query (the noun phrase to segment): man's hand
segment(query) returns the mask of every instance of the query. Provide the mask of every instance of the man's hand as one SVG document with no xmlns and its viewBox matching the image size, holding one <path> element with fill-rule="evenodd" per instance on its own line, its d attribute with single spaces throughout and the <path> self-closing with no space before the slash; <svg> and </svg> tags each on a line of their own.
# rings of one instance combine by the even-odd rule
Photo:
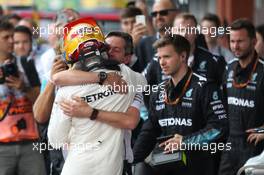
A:
<svg viewBox="0 0 264 175">
<path fill-rule="evenodd" d="M 23 91 L 25 89 L 25 85 L 23 80 L 21 80 L 23 79 L 18 77 L 12 76 L 11 75 L 5 78 L 6 84 L 8 86 L 11 88 L 14 88 L 18 90 Z"/>
<path fill-rule="evenodd" d="M 260 141 L 264 140 L 264 134 L 262 133 L 255 133 L 255 129 L 257 128 L 252 128 L 254 129 L 250 129 L 245 132 L 249 133 L 249 135 L 247 139 L 247 140 L 249 143 L 253 143 L 254 142 L 255 147 Z"/>
<path fill-rule="evenodd" d="M 183 136 L 178 134 L 175 134 L 173 138 L 169 139 L 166 141 L 160 144 L 159 147 L 165 147 L 164 149 L 164 153 L 173 153 L 175 151 L 179 150 L 181 146 Z"/>
<path fill-rule="evenodd" d="M 142 37 L 143 36 L 147 34 L 147 30 L 146 26 L 140 23 L 137 24 L 135 23 L 132 30 L 132 36 L 134 45 L 137 45 L 140 40 Z"/>
<path fill-rule="evenodd" d="M 126 81 L 122 79 L 122 76 L 115 72 L 110 72 L 112 73 L 107 73 L 107 78 L 104 82 L 103 85 L 108 86 L 110 86 L 110 90 L 111 89 L 116 92 L 122 94 L 126 94 L 128 91 L 128 89 Z"/>
<path fill-rule="evenodd" d="M 91 115 L 93 111 L 93 109 L 84 101 L 79 97 L 72 97 L 72 100 L 64 100 L 59 103 L 60 107 L 64 114 L 70 117 L 87 118 L 89 118 Z"/>
<path fill-rule="evenodd" d="M 66 63 L 62 60 L 61 55 L 57 55 L 55 58 L 55 59 L 52 66 L 51 73 L 51 77 L 52 79 L 53 75 L 59 72 L 66 70 L 68 68 Z"/>
</svg>

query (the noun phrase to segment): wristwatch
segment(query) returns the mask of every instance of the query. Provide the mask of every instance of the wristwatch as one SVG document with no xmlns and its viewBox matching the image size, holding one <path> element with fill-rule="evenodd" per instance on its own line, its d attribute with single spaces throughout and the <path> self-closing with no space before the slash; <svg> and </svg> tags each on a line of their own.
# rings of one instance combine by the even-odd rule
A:
<svg viewBox="0 0 264 175">
<path fill-rule="evenodd" d="M 92 113 L 90 117 L 90 120 L 95 120 L 97 118 L 99 110 L 98 112 L 98 110 L 94 108 Z"/>
<path fill-rule="evenodd" d="M 99 79 L 99 84 L 102 85 L 107 78 L 107 73 L 102 71 L 101 72 L 100 71 L 98 75 Z"/>
</svg>

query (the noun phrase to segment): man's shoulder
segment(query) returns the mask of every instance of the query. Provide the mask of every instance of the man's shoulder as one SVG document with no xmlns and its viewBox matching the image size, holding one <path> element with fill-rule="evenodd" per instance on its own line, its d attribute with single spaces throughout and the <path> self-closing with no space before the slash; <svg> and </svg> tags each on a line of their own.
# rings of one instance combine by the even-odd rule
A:
<svg viewBox="0 0 264 175">
<path fill-rule="evenodd" d="M 228 70 L 233 69 L 234 65 L 236 65 L 238 63 L 239 59 L 238 58 L 234 58 L 228 62 L 227 65 L 227 71 L 230 71 Z"/>
<path fill-rule="evenodd" d="M 202 93 L 213 90 L 215 91 L 220 88 L 219 87 L 216 82 L 210 79 L 208 79 L 199 75 L 195 73 L 193 73 L 193 80 L 192 84 L 193 88 L 199 90 L 196 92 L 200 92 Z M 204 98 L 203 96 L 202 98 Z"/>
<path fill-rule="evenodd" d="M 209 50 L 203 47 L 198 46 L 197 49 L 196 53 L 198 54 L 196 55 L 202 56 L 200 55 L 208 57 L 212 57 L 213 55 Z"/>
<path fill-rule="evenodd" d="M 258 60 L 259 64 L 263 67 L 264 67 L 264 59 L 260 57 Z"/>
<path fill-rule="evenodd" d="M 210 81 L 206 78 L 196 73 L 193 73 L 192 78 L 192 84 L 191 82 L 192 86 L 202 87 Z"/>
<path fill-rule="evenodd" d="M 216 55 L 211 53 L 208 49 L 201 47 L 197 47 L 197 51 L 195 56 L 199 58 L 200 59 L 206 59 L 208 61 L 215 63 L 222 61 L 224 61 L 224 57 L 222 56 Z"/>
<path fill-rule="evenodd" d="M 145 43 L 151 44 L 157 40 L 157 37 L 154 35 L 150 36 L 148 36 L 141 39 L 140 43 L 143 44 L 147 44 Z M 152 43 L 149 43 L 150 42 Z"/>
<path fill-rule="evenodd" d="M 120 64 L 119 67 L 120 65 L 121 72 L 122 74 L 126 74 L 128 76 L 123 78 L 128 78 L 129 76 L 132 80 L 133 78 L 133 81 L 140 82 L 140 84 L 147 84 L 146 78 L 141 74 L 132 70 L 130 67 L 124 64 Z"/>
</svg>

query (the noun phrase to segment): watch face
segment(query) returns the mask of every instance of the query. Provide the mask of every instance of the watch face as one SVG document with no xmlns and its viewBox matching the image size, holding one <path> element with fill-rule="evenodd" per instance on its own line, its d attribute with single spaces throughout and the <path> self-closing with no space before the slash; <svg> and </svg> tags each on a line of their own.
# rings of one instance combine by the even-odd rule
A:
<svg viewBox="0 0 264 175">
<path fill-rule="evenodd" d="M 100 81 L 99 84 L 103 84 L 101 83 L 105 82 L 103 81 L 107 79 L 107 73 L 105 72 L 101 72 L 99 73 L 99 77 Z"/>
<path fill-rule="evenodd" d="M 100 72 L 100 79 L 105 80 L 107 78 L 107 74 L 104 72 Z"/>
</svg>

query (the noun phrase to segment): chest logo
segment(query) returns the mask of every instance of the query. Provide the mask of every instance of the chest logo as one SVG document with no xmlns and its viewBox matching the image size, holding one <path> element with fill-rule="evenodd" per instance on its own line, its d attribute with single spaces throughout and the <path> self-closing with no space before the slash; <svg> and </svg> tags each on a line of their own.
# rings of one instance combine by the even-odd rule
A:
<svg viewBox="0 0 264 175">
<path fill-rule="evenodd" d="M 217 91 L 214 91 L 213 94 L 213 100 L 218 100 L 219 99 Z"/>
<path fill-rule="evenodd" d="M 185 97 L 189 97 L 187 98 L 191 97 L 193 89 L 191 89 L 187 91 L 185 95 L 187 96 Z"/>
<path fill-rule="evenodd" d="M 254 73 L 252 76 L 252 80 L 253 82 L 256 81 L 257 75 L 257 73 Z"/>
<path fill-rule="evenodd" d="M 206 65 L 206 61 L 202 61 L 199 66 L 200 69 L 203 70 L 204 70 Z"/>
</svg>

